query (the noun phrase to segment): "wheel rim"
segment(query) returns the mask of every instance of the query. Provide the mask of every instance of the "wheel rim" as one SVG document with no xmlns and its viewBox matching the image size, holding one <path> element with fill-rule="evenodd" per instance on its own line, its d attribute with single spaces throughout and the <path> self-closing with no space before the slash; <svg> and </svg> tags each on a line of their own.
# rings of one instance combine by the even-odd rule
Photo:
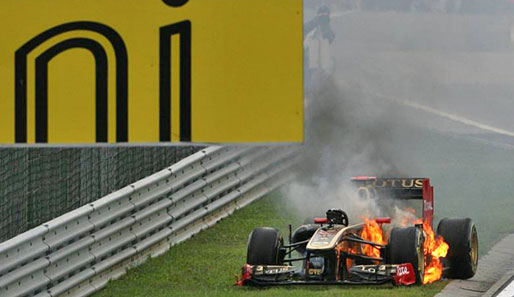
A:
<svg viewBox="0 0 514 297">
<path fill-rule="evenodd" d="M 423 282 L 424 274 L 424 253 L 423 246 L 424 244 L 422 232 L 419 232 L 417 243 L 418 264 L 418 272 L 420 276 L 420 282 Z"/>
<path fill-rule="evenodd" d="M 472 228 L 471 237 L 470 252 L 470 256 L 473 272 L 475 272 L 477 267 L 478 261 L 478 240 L 476 228 L 474 225 Z"/>
</svg>

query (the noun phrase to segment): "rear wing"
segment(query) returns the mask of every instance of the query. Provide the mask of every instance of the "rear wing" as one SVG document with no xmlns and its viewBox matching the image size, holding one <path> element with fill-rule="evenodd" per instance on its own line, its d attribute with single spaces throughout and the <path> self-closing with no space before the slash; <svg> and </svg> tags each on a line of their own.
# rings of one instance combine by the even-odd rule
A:
<svg viewBox="0 0 514 297">
<path fill-rule="evenodd" d="M 381 178 L 365 176 L 358 176 L 351 179 L 354 184 L 358 187 L 358 191 L 365 192 L 380 199 L 380 198 L 399 199 L 416 199 L 423 200 L 423 221 L 431 225 L 432 226 L 434 207 L 434 203 L 433 188 L 430 184 L 429 178 Z"/>
</svg>

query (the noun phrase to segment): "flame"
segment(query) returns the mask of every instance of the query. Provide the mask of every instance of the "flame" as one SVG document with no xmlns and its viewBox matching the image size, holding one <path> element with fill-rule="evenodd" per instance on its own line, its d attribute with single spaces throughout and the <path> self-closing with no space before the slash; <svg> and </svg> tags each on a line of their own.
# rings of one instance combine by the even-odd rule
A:
<svg viewBox="0 0 514 297">
<path fill-rule="evenodd" d="M 434 233 L 432 228 L 428 222 L 424 222 L 423 227 L 425 234 L 424 250 L 425 260 L 425 269 L 424 273 L 423 284 L 433 283 L 438 280 L 442 277 L 443 270 L 443 266 L 440 258 L 444 258 L 447 254 L 449 249 L 449 245 L 445 242 L 443 237 L 439 235 L 436 237 Z"/>
<path fill-rule="evenodd" d="M 349 272 L 350 266 L 351 268 L 354 264 L 354 260 L 350 258 L 347 258 L 346 261 L 346 266 Z M 350 247 L 348 247 L 347 251 L 352 254 L 356 254 L 357 252 L 356 248 Z"/>
<path fill-rule="evenodd" d="M 381 226 L 374 220 L 371 220 L 364 218 L 365 224 L 361 232 L 360 236 L 365 240 L 381 244 L 386 244 Z M 380 250 L 372 246 L 367 244 L 362 244 L 362 251 L 364 255 L 371 257 L 380 258 Z"/>
<path fill-rule="evenodd" d="M 355 248 L 353 243 L 345 241 L 344 241 L 340 243 L 339 243 L 336 249 L 339 253 L 342 252 L 346 252 L 352 254 L 357 254 L 357 249 Z M 346 258 L 346 266 L 349 272 L 350 268 L 354 265 L 354 260 L 350 258 Z"/>
<path fill-rule="evenodd" d="M 405 226 L 413 224 L 419 224 L 423 223 L 423 227 L 425 238 L 423 249 L 425 265 L 424 277 L 422 283 L 425 284 L 429 284 L 441 279 L 443 272 L 442 258 L 446 257 L 450 246 L 445 242 L 443 237 L 439 235 L 435 236 L 434 232 L 428 221 L 423 222 L 421 219 L 414 219 L 409 218 L 401 220 L 401 225 Z M 363 239 L 369 241 L 381 244 L 386 244 L 381 226 L 374 220 L 363 218 L 365 223 L 360 235 Z M 371 257 L 380 258 L 380 250 L 370 245 L 362 244 L 362 253 L 367 256 Z M 346 248 L 351 252 L 356 253 L 355 249 Z M 408 209 L 409 213 L 414 213 L 416 210 Z M 346 264 L 349 266 L 350 262 Z"/>
<path fill-rule="evenodd" d="M 416 211 L 414 208 L 406 207 L 404 210 L 407 212 L 403 217 L 400 222 L 400 226 L 406 226 L 412 223 L 421 223 L 421 222 L 420 218 L 419 221 L 416 216 Z"/>
<path fill-rule="evenodd" d="M 411 207 L 406 207 L 405 210 L 410 213 L 414 215 L 416 214 L 416 209 L 415 209 Z"/>
<path fill-rule="evenodd" d="M 423 248 L 424 252 L 424 258 L 425 264 L 424 277 L 422 283 L 427 284 L 432 283 L 442 278 L 443 271 L 443 266 L 440 258 L 446 257 L 449 249 L 449 245 L 445 242 L 443 237 L 439 235 L 436 237 L 432 227 L 428 221 L 423 222 L 421 219 L 412 220 L 406 219 L 408 221 L 402 220 L 402 226 L 405 226 L 409 224 L 423 224 L 423 228 L 425 237 L 425 240 Z M 407 210 L 412 213 L 411 209 Z"/>
</svg>

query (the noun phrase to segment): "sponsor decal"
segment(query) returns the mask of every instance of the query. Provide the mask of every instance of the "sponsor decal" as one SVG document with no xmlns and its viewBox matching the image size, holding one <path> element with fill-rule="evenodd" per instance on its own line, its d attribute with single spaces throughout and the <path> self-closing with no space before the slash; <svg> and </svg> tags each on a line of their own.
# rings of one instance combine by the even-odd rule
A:
<svg viewBox="0 0 514 297">
<path fill-rule="evenodd" d="M 26 0 L 22 1 L 0 1 L 0 110 L 0 144 L 87 144 L 120 143 L 193 142 L 223 143 L 228 142 L 303 142 L 303 90 L 302 55 L 303 31 L 302 0 L 205 0 L 201 1 L 175 0 L 122 1 L 118 0 Z"/>
<path fill-rule="evenodd" d="M 327 241 L 318 241 L 311 244 L 314 246 L 321 246 L 329 244 L 329 242 Z"/>
<path fill-rule="evenodd" d="M 371 266 L 367 265 L 364 265 L 360 266 L 362 272 L 367 273 L 373 274 L 378 273 L 382 275 L 386 272 L 387 268 L 387 266 L 386 265 L 382 265 L 374 266 L 376 265 Z"/>
<path fill-rule="evenodd" d="M 423 203 L 423 207 L 424 211 L 433 210 L 433 207 L 431 202 L 429 201 L 424 200 Z"/>
<path fill-rule="evenodd" d="M 401 264 L 397 265 L 395 274 L 393 277 L 395 284 L 400 285 L 410 285 L 415 283 L 416 281 L 416 276 L 415 276 L 413 267 L 411 263 L 407 263 L 405 264 Z"/>
<path fill-rule="evenodd" d="M 378 179 L 374 180 L 371 186 L 375 188 L 414 188 L 421 189 L 423 184 L 423 178 L 406 178 L 396 179 L 392 178 L 390 179 Z"/>
<path fill-rule="evenodd" d="M 260 270 L 260 272 L 266 275 L 270 275 L 283 273 L 288 272 L 290 267 L 288 266 L 269 266 L 267 267 L 259 266 Z"/>
<path fill-rule="evenodd" d="M 396 275 L 399 276 L 401 276 L 409 274 L 409 269 L 408 271 L 407 267 L 403 266 L 399 266 L 397 269 Z"/>
</svg>

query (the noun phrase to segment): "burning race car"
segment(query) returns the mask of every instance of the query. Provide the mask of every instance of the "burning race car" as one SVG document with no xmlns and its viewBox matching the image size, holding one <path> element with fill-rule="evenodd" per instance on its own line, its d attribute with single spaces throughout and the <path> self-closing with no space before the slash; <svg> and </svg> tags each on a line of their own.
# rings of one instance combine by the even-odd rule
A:
<svg viewBox="0 0 514 297">
<path fill-rule="evenodd" d="M 362 223 L 350 225 L 347 214 L 341 209 L 331 209 L 326 212 L 326 217 L 314 219 L 313 224 L 300 225 L 293 233 L 289 227 L 289 244 L 285 246 L 282 237 L 277 229 L 266 227 L 257 228 L 252 231 L 249 237 L 247 253 L 247 263 L 242 267 L 242 278 L 236 282 L 240 285 L 270 286 L 277 285 L 327 284 L 379 284 L 391 282 L 397 285 L 427 284 L 438 280 L 444 275 L 449 278 L 465 279 L 470 278 L 475 274 L 478 262 L 478 245 L 477 232 L 474 224 L 470 218 L 446 218 L 439 221 L 436 236 L 432 228 L 434 207 L 433 188 L 427 178 L 390 178 L 356 177 L 352 179 L 357 188 L 358 195 L 365 198 L 409 200 L 414 199 L 422 200 L 422 218 L 403 222 L 397 226 L 390 228 L 391 218 L 364 219 Z M 292 258 L 294 250 L 300 256 Z"/>
</svg>

